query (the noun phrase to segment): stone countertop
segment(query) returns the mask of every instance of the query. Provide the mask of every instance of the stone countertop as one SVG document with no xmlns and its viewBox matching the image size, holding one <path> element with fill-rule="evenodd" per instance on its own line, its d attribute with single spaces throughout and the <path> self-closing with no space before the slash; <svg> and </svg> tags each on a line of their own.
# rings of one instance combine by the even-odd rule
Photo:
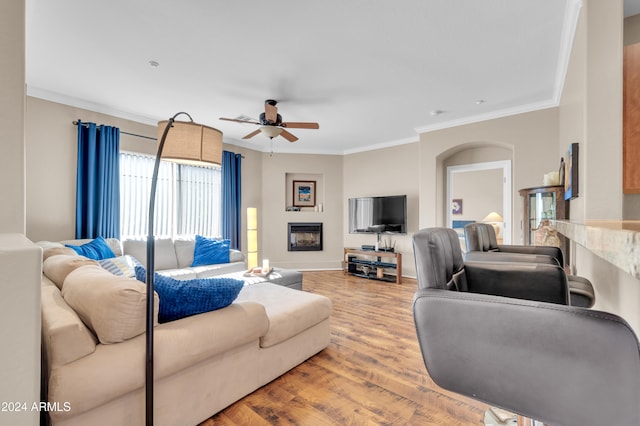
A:
<svg viewBox="0 0 640 426">
<path fill-rule="evenodd" d="M 640 279 L 640 220 L 587 220 L 580 222 L 556 220 L 551 222 L 558 232 L 600 257 L 611 263 L 636 278 Z"/>
</svg>

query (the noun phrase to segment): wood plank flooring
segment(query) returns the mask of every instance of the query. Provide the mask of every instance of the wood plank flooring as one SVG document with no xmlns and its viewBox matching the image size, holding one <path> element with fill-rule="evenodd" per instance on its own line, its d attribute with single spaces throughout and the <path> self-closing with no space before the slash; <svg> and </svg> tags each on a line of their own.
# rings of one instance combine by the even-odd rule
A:
<svg viewBox="0 0 640 426">
<path fill-rule="evenodd" d="M 488 406 L 465 397 L 445 391 L 434 384 L 426 372 L 417 342 L 411 308 L 412 298 L 416 288 L 416 280 L 404 279 L 401 285 L 344 275 L 341 271 L 304 272 L 303 279 L 303 290 L 328 296 L 334 302 L 331 320 L 331 342 L 329 347 L 279 378 L 252 393 L 204 422 L 199 426 L 230 425 L 421 425 L 482 425 L 484 413 Z"/>
</svg>

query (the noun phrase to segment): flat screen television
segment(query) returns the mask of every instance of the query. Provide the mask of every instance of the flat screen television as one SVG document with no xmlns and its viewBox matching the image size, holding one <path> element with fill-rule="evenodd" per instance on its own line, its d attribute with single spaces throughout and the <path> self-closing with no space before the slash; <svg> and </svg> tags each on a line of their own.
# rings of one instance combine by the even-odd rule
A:
<svg viewBox="0 0 640 426">
<path fill-rule="evenodd" d="M 369 197 L 349 198 L 348 202 L 349 206 L 349 233 L 357 234 L 362 233 L 380 234 L 381 233 L 397 233 L 402 234 L 406 233 L 407 211 L 407 195 L 396 195 L 394 196 L 381 196 Z"/>
</svg>

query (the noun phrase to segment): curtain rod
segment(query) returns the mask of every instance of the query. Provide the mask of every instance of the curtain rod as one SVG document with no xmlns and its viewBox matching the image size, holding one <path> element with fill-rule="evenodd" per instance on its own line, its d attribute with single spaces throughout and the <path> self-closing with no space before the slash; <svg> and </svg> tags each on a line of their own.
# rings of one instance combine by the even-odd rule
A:
<svg viewBox="0 0 640 426">
<path fill-rule="evenodd" d="M 138 137 L 152 140 L 157 141 L 157 138 L 131 133 L 120 130 L 120 133 L 136 137 Z M 77 125 L 78 123 L 79 122 L 74 120 L 72 123 L 73 125 Z M 84 125 L 88 125 L 88 123 L 83 123 L 85 122 L 81 123 Z M 244 155 L 240 156 L 244 159 L 245 158 Z"/>
<path fill-rule="evenodd" d="M 136 137 L 157 141 L 157 138 L 148 136 L 131 133 L 120 130 L 120 133 Z M 78 121 L 74 121 L 76 120 L 72 121 L 72 124 L 77 125 L 78 123 Z M 88 125 L 88 123 L 83 123 L 85 122 L 81 123 L 84 125 Z"/>
</svg>

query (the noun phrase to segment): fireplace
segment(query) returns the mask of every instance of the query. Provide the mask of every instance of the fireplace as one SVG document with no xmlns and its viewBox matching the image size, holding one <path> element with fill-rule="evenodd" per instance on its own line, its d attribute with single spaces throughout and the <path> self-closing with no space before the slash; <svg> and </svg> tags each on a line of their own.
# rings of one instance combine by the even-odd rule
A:
<svg viewBox="0 0 640 426">
<path fill-rule="evenodd" d="M 288 251 L 323 251 L 322 227 L 323 223 L 288 223 Z"/>
</svg>

